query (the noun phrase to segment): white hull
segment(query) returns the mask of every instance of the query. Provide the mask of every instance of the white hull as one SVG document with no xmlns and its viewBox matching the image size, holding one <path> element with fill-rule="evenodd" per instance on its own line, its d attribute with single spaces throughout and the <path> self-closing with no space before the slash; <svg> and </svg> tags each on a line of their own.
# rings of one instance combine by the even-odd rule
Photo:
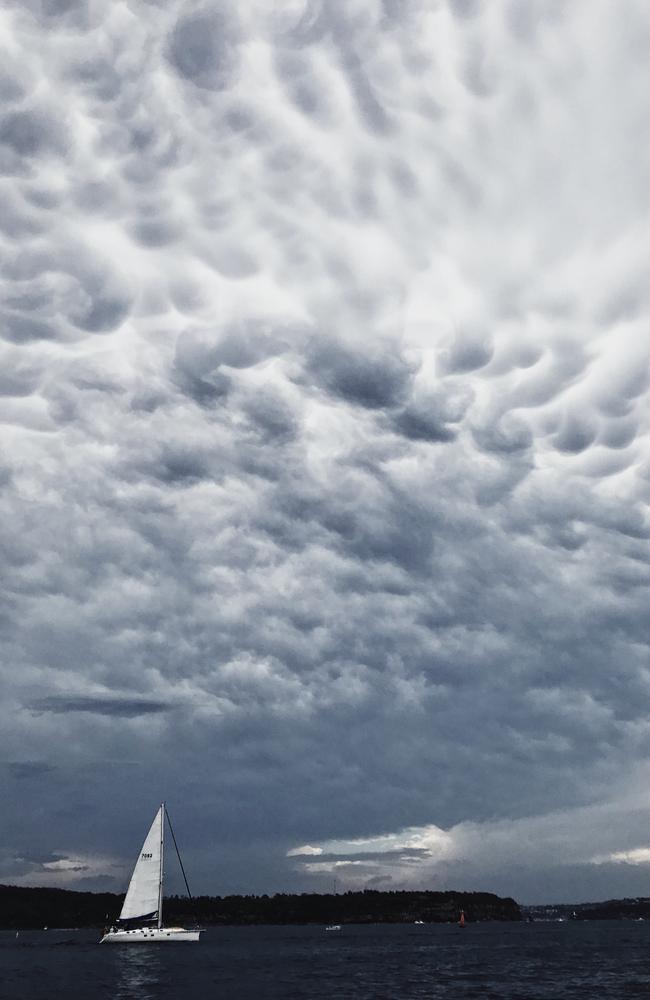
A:
<svg viewBox="0 0 650 1000">
<path fill-rule="evenodd" d="M 99 943 L 125 944 L 169 942 L 194 942 L 199 941 L 202 930 L 189 930 L 181 928 L 162 928 L 118 929 L 107 931 Z"/>
</svg>

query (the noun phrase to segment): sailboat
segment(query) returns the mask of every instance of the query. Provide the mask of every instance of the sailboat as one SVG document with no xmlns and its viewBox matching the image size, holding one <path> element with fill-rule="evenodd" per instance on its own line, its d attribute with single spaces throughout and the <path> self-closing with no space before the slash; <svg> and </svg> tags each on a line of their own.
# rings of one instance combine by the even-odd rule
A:
<svg viewBox="0 0 650 1000">
<path fill-rule="evenodd" d="M 201 929 L 187 929 L 179 927 L 164 927 L 163 922 L 163 870 L 165 818 L 169 828 L 190 899 L 191 895 L 167 810 L 164 801 L 158 810 L 146 837 L 132 874 L 117 925 L 105 930 L 100 943 L 127 943 L 184 942 L 199 941 Z"/>
</svg>

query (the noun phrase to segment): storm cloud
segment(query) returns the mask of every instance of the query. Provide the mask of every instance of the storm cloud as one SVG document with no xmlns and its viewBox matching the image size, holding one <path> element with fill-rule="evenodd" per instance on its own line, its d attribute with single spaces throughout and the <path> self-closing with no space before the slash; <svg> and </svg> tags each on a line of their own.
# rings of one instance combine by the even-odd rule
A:
<svg viewBox="0 0 650 1000">
<path fill-rule="evenodd" d="M 350 885 L 480 887 L 526 899 L 650 894 L 647 769 L 649 751 L 650 305 L 644 262 L 648 256 L 648 10 L 596 1 L 438 0 L 266 3 L 8 0 L 0 8 L 4 43 L 0 129 L 0 587 L 2 793 L 11 802 L 0 842 L 0 881 L 97 886 L 120 884 L 160 799 L 167 799 L 197 891 L 270 891 Z"/>
</svg>

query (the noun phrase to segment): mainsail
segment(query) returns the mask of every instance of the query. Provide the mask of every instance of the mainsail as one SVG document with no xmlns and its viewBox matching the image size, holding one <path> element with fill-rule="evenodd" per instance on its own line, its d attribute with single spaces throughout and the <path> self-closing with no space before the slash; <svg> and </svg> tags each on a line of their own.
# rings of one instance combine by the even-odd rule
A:
<svg viewBox="0 0 650 1000">
<path fill-rule="evenodd" d="M 162 873 L 162 849 L 164 814 L 164 805 L 161 805 L 148 833 L 133 871 L 120 916 L 121 921 L 151 918 L 159 914 Z"/>
</svg>

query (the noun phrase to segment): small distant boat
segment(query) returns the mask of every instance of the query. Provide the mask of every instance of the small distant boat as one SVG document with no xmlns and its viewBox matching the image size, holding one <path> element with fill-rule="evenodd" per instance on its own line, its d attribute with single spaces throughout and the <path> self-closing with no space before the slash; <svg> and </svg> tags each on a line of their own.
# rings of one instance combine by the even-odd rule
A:
<svg viewBox="0 0 650 1000">
<path fill-rule="evenodd" d="M 325 931 L 341 931 L 342 927 L 340 924 L 332 924 L 325 927 Z"/>
<path fill-rule="evenodd" d="M 460 915 L 460 917 L 458 923 L 459 928 L 465 928 L 466 925 L 465 918 L 464 910 L 461 910 Z"/>
<path fill-rule="evenodd" d="M 424 925 L 425 922 L 422 920 L 415 920 L 414 923 L 416 925 Z"/>
<path fill-rule="evenodd" d="M 190 901 L 191 895 L 169 817 L 163 801 L 154 819 L 134 868 L 117 925 L 105 930 L 100 943 L 122 944 L 168 942 L 193 942 L 199 940 L 202 930 L 177 927 L 164 927 L 163 922 L 163 867 L 165 818 L 169 826 Z"/>
</svg>

